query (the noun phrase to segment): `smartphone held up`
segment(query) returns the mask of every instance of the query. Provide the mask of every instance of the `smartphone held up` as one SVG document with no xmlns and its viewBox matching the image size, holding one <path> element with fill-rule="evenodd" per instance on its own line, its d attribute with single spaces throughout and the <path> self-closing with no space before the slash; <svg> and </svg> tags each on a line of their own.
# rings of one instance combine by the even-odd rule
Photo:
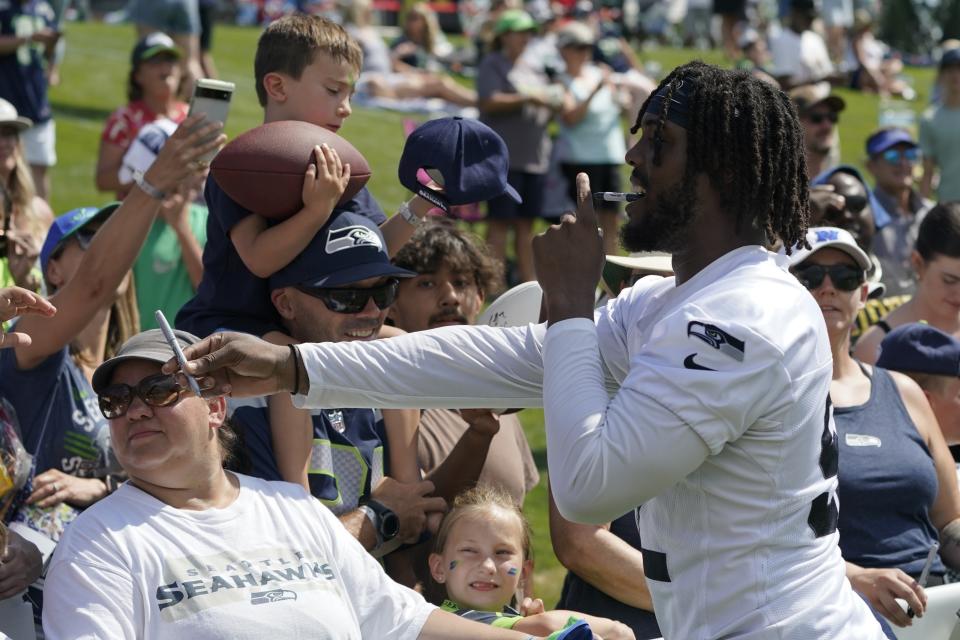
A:
<svg viewBox="0 0 960 640">
<path fill-rule="evenodd" d="M 219 122 L 225 125 L 228 117 L 231 99 L 235 89 L 234 83 L 211 79 L 201 78 L 196 81 L 190 103 L 189 116 L 203 115 L 203 121 L 195 126 L 199 128 L 211 122 Z M 201 159 L 207 162 L 211 161 L 218 151 L 213 150 Z M 211 139 L 219 134 L 214 134 Z"/>
</svg>

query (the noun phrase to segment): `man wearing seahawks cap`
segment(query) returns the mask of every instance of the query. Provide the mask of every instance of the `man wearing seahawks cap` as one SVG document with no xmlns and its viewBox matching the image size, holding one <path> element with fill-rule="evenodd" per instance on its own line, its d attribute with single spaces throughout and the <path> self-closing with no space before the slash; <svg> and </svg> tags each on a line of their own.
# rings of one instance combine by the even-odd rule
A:
<svg viewBox="0 0 960 640">
<path fill-rule="evenodd" d="M 391 456 L 388 433 L 393 433 L 391 418 L 371 409 L 333 407 L 309 411 L 313 429 L 303 434 L 299 422 L 292 420 L 281 429 L 275 429 L 263 397 L 236 407 L 232 418 L 245 443 L 251 462 L 250 474 L 264 479 L 296 481 L 287 470 L 306 467 L 309 492 L 332 510 L 367 549 L 379 555 L 390 540 L 417 541 L 427 512 L 444 510 L 443 499 L 424 497 L 433 489 L 430 483 L 403 484 L 386 476 L 388 466 L 396 474 L 396 458 Z M 297 342 L 338 342 L 376 340 L 396 294 L 399 278 L 411 278 L 417 273 L 392 265 L 380 229 L 364 216 L 346 212 L 334 216 L 297 258 L 270 278 L 271 301 L 281 317 L 286 333 Z"/>
</svg>

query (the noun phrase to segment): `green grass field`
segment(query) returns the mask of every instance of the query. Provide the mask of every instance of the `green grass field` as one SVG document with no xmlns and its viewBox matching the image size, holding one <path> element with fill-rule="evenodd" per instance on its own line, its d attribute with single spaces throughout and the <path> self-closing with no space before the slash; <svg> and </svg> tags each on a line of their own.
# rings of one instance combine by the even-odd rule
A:
<svg viewBox="0 0 960 640">
<path fill-rule="evenodd" d="M 57 148 L 60 162 L 53 172 L 52 206 L 57 214 L 79 206 L 99 204 L 110 200 L 110 194 L 96 193 L 93 177 L 100 132 L 108 113 L 125 102 L 125 87 L 134 35 L 133 27 L 96 24 L 68 24 L 67 29 L 67 55 L 62 68 L 62 83 L 50 92 L 57 125 Z M 396 166 L 402 146 L 402 114 L 356 109 L 341 133 L 365 155 L 375 174 L 369 186 L 385 209 L 392 212 L 407 195 L 396 178 Z M 261 113 L 253 87 L 253 58 L 258 34 L 257 30 L 218 26 L 213 49 L 221 77 L 238 85 L 226 131 L 232 137 L 260 123 Z M 527 410 L 520 414 L 541 473 L 541 484 L 528 496 L 525 508 L 535 533 L 536 591 L 550 607 L 557 601 L 564 572 L 553 553 L 549 537 L 546 486 L 546 453 L 542 411 Z M 880 102 L 876 97 L 840 90 L 848 105 L 840 126 L 843 161 L 862 166 L 864 139 L 879 124 Z M 665 71 L 696 57 L 720 64 L 720 56 L 685 50 L 663 49 L 643 53 L 643 58 L 659 62 Z M 926 104 L 933 77 L 933 70 L 918 70 L 909 72 L 919 96 L 913 108 Z"/>
</svg>

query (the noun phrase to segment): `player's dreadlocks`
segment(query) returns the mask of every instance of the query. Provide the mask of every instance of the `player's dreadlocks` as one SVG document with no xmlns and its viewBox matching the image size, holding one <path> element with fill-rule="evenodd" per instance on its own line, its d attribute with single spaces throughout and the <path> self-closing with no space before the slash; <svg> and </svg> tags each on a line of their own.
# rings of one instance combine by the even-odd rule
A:
<svg viewBox="0 0 960 640">
<path fill-rule="evenodd" d="M 689 124 L 687 128 L 687 156 L 686 177 L 690 180 L 700 172 L 704 172 L 719 195 L 722 208 L 736 214 L 738 231 L 746 221 L 764 231 L 769 241 L 782 240 L 787 250 L 803 242 L 809 219 L 808 184 L 801 132 L 794 107 L 786 94 L 744 71 L 730 71 L 696 61 L 678 67 L 665 78 L 651 96 L 664 92 L 654 144 L 654 163 L 660 163 L 660 133 L 667 118 L 673 94 L 685 79 L 689 79 Z M 641 108 L 631 132 L 635 134 L 652 99 L 648 98 Z"/>
</svg>

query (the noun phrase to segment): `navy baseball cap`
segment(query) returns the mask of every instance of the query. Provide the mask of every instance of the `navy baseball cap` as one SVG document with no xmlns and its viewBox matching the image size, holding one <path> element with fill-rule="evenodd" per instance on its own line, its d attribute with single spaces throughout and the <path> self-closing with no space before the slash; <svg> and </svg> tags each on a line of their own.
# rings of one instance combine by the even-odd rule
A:
<svg viewBox="0 0 960 640">
<path fill-rule="evenodd" d="M 89 223 L 96 221 L 102 222 L 120 206 L 121 202 L 114 202 L 100 208 L 94 207 L 85 207 L 74 209 L 56 218 L 47 235 L 40 253 L 41 270 L 45 273 L 51 255 L 58 249 L 74 234 Z"/>
<path fill-rule="evenodd" d="M 891 222 L 890 214 L 883 207 L 876 198 L 871 188 L 858 169 L 850 165 L 839 165 L 822 173 L 811 180 L 810 186 L 817 186 L 826 184 L 833 175 L 838 172 L 843 172 L 853 176 L 863 184 L 873 214 L 875 227 L 880 230 Z"/>
<path fill-rule="evenodd" d="M 919 146 L 912 136 L 909 131 L 901 128 L 887 128 L 876 132 L 869 137 L 866 142 L 866 149 L 868 156 L 875 156 L 898 144 L 906 144 L 914 148 Z"/>
<path fill-rule="evenodd" d="M 387 253 L 385 241 L 378 227 L 368 217 L 348 212 L 339 212 L 316 234 L 309 244 L 293 261 L 270 277 L 269 282 L 271 290 L 289 286 L 302 286 L 322 288 L 339 287 L 367 279 L 387 276 L 397 278 L 414 278 L 418 273 L 394 266 Z"/>
<path fill-rule="evenodd" d="M 506 194 L 519 204 L 523 199 L 507 181 L 509 166 L 509 156 L 507 148 L 501 137 L 489 127 L 477 120 L 457 117 L 449 117 L 428 121 L 412 132 L 407 139 L 399 162 L 398 176 L 402 185 L 445 211 L 452 205 L 470 204 L 488 200 Z M 417 175 L 420 169 L 434 169 L 441 175 L 444 190 L 441 194 L 422 184 Z"/>
<path fill-rule="evenodd" d="M 880 354 L 875 366 L 890 370 L 956 377 L 960 375 L 960 341 L 951 335 L 927 324 L 918 322 L 903 325 L 892 330 L 882 341 Z"/>
</svg>

